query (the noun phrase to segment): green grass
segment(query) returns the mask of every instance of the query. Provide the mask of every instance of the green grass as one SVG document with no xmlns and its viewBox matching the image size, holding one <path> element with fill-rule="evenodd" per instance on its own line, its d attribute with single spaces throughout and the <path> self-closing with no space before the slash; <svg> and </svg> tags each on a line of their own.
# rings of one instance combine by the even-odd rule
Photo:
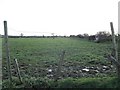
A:
<svg viewBox="0 0 120 90">
<path fill-rule="evenodd" d="M 51 61 L 58 60 L 59 58 L 60 52 L 61 54 L 62 50 L 65 50 L 66 52 L 65 60 L 77 61 L 81 61 L 87 63 L 84 61 L 88 61 L 94 59 L 99 60 L 104 62 L 104 54 L 109 53 L 110 53 L 110 50 L 111 44 L 101 43 L 96 43 L 90 42 L 86 40 L 79 39 L 67 38 L 57 38 L 53 39 L 49 38 L 15 38 L 11 38 L 10 40 L 9 38 L 10 49 L 10 53 L 11 59 L 16 58 L 22 62 L 22 61 L 25 62 L 29 61 L 29 63 L 35 63 L 41 61 Z M 5 57 L 4 55 L 3 58 Z"/>
<path fill-rule="evenodd" d="M 11 87 L 14 88 L 35 88 L 33 89 L 42 88 L 120 88 L 120 80 L 118 78 L 114 77 L 110 77 L 96 78 L 77 78 L 79 79 L 72 78 L 68 78 L 56 81 L 55 81 L 51 79 L 46 78 L 42 78 L 38 77 L 39 78 L 32 77 L 28 77 L 23 79 L 23 83 L 21 85 L 19 82 L 18 78 L 15 78 L 14 76 L 13 81 L 13 82 Z M 9 88 L 8 80 L 7 80 L 3 82 L 3 88 Z"/>
<path fill-rule="evenodd" d="M 64 61 L 65 67 L 66 66 L 68 65 L 68 67 L 73 65 L 74 67 L 81 66 L 94 66 L 105 65 L 109 65 L 111 64 L 107 61 L 106 60 L 104 56 L 106 54 L 111 53 L 112 42 L 111 44 L 110 42 L 104 43 L 97 43 L 91 42 L 87 40 L 76 38 L 54 38 L 56 39 L 48 38 L 9 38 L 9 42 L 10 56 L 12 63 L 12 69 L 14 69 L 14 64 L 13 59 L 16 58 L 17 58 L 20 68 L 20 70 L 23 70 L 26 72 L 23 75 L 23 71 L 21 71 L 22 78 L 24 78 L 26 76 L 38 78 L 39 77 L 46 77 L 46 73 L 47 74 L 45 71 L 48 67 L 49 69 L 51 65 L 53 66 L 57 64 L 60 58 L 60 55 L 64 49 L 66 51 Z M 66 86 L 77 87 L 86 87 L 88 85 L 87 87 L 92 87 L 94 86 L 92 83 L 95 83 L 95 86 L 95 87 L 114 87 L 112 84 L 113 84 L 112 79 L 114 78 L 106 78 L 105 83 L 103 77 L 102 79 L 87 78 L 79 79 L 70 79 L 70 81 L 69 83 L 69 79 L 66 79 L 58 82 L 61 83 L 56 87 L 68 87 Z M 6 60 L 4 44 L 4 39 L 3 42 L 3 66 L 4 68 L 6 67 L 7 69 L 7 64 Z M 3 69 L 3 76 L 7 77 L 7 71 L 6 69 Z M 34 81 L 30 81 L 27 79 L 29 85 L 29 82 L 33 83 L 37 83 L 33 80 L 35 79 L 31 79 Z M 36 69 L 40 69 L 40 72 L 35 73 Z M 27 66 L 27 68 L 23 69 L 20 67 L 24 67 Z M 107 85 L 111 85 L 113 86 L 104 86 L 104 84 Z M 90 61 L 94 61 L 94 63 L 89 63 Z M 112 72 L 111 74 L 115 75 L 116 74 Z M 108 77 L 111 75 L 107 74 Z M 99 84 L 96 86 L 97 82 Z M 13 76 L 16 76 L 14 73 Z M 104 72 L 103 75 L 100 76 L 104 76 Z M 6 83 L 6 80 L 2 80 L 5 81 Z M 66 63 L 67 61 L 67 64 L 65 64 Z M 101 83 L 104 82 L 103 84 Z M 37 84 L 38 85 L 41 83 Z M 73 86 L 76 85 L 78 86 Z"/>
<path fill-rule="evenodd" d="M 80 78 L 78 79 L 68 78 L 60 81 L 58 87 L 63 88 L 68 88 L 66 87 L 71 88 L 118 88 L 119 87 L 120 89 L 119 82 L 120 84 L 119 80 L 116 79 L 118 78 L 112 77 L 104 77 L 102 78 Z"/>
</svg>

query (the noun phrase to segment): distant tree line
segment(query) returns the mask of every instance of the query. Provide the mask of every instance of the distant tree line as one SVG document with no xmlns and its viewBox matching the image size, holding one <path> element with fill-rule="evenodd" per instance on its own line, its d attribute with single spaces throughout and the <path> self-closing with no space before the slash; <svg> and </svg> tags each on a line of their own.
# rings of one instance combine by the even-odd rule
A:
<svg viewBox="0 0 120 90">
<path fill-rule="evenodd" d="M 94 35 L 88 35 L 87 33 L 83 34 L 74 35 L 70 35 L 70 37 L 75 37 L 87 39 L 87 40 L 92 41 L 99 43 L 99 42 L 112 41 L 112 35 L 108 32 L 104 31 L 100 31 L 98 32 Z M 116 34 L 116 40 L 117 40 L 119 36 L 120 38 L 120 35 L 117 36 Z"/>
<path fill-rule="evenodd" d="M 88 41 L 93 41 L 99 43 L 99 42 L 112 41 L 112 35 L 108 32 L 104 31 L 100 31 L 98 32 L 94 35 L 90 35 L 86 33 L 82 34 L 74 35 L 70 35 L 69 37 L 74 37 L 90 40 Z M 53 38 L 53 39 L 57 37 L 63 37 L 61 38 L 65 37 L 67 37 L 69 36 L 59 36 L 55 35 L 49 36 L 43 36 L 45 35 L 41 36 L 24 36 L 21 32 L 20 36 L 7 36 L 10 38 Z M 120 40 L 120 34 L 118 35 L 116 35 L 116 40 L 118 41 L 119 38 Z M 4 35 L 1 35 L 1 37 L 4 37 Z"/>
<path fill-rule="evenodd" d="M 43 36 L 45 35 L 41 36 L 10 36 L 9 34 L 8 38 L 50 38 L 63 37 L 68 37 L 66 36 Z M 2 38 L 4 38 L 4 35 L 1 35 Z"/>
</svg>

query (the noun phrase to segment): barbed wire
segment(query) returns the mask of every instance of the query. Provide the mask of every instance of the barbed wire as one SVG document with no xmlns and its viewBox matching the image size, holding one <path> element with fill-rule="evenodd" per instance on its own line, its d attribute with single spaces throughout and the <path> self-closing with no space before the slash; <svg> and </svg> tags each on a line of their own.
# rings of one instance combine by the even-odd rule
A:
<svg viewBox="0 0 120 90">
<path fill-rule="evenodd" d="M 9 27 L 8 29 L 13 32 L 20 33 L 35 34 L 49 34 L 54 35 L 52 34 L 56 35 L 60 35 L 60 33 L 52 32 L 44 32 L 34 31 L 22 30 L 17 30 L 13 28 Z M 65 35 L 65 34 L 64 33 L 64 35 Z"/>
</svg>

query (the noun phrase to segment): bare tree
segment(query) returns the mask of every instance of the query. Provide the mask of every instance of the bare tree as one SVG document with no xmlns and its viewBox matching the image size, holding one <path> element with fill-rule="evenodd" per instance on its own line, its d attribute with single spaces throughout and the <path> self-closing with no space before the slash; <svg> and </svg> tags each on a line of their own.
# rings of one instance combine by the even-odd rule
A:
<svg viewBox="0 0 120 90">
<path fill-rule="evenodd" d="M 21 33 L 20 36 L 23 37 L 23 33 Z"/>
<path fill-rule="evenodd" d="M 54 33 L 51 33 L 51 34 L 54 40 Z"/>
</svg>

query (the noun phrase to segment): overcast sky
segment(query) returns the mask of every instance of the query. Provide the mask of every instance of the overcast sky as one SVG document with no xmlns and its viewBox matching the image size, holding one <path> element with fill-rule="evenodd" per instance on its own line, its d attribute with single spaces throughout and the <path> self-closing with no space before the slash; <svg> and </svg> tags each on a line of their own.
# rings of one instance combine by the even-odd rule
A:
<svg viewBox="0 0 120 90">
<path fill-rule="evenodd" d="M 20 35 L 20 33 L 23 33 L 25 35 L 51 35 L 51 33 L 54 33 L 58 35 L 82 34 L 85 33 L 91 34 L 95 34 L 99 31 L 109 31 L 110 33 L 110 22 L 113 22 L 116 34 L 118 31 L 118 1 L 120 0 L 0 0 L 0 34 L 3 34 L 4 29 L 3 28 L 3 22 L 4 20 L 8 21 L 8 34 L 11 35 Z"/>
</svg>

